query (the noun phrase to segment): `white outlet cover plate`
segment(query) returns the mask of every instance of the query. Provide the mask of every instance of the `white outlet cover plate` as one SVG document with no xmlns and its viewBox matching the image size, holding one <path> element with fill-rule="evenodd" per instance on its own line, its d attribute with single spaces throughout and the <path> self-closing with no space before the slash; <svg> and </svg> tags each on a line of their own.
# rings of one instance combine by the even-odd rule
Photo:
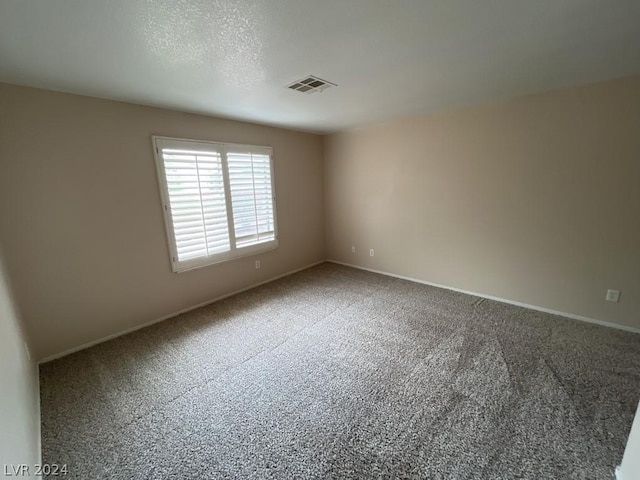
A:
<svg viewBox="0 0 640 480">
<path fill-rule="evenodd" d="M 606 297 L 606 301 L 614 302 L 618 302 L 620 293 L 620 291 L 616 290 L 609 289 L 607 292 Z"/>
</svg>

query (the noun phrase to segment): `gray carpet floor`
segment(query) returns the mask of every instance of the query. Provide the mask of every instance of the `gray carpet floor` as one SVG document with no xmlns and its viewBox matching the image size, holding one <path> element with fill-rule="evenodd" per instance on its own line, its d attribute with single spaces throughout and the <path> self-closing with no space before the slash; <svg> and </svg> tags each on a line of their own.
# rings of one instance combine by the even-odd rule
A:
<svg viewBox="0 0 640 480">
<path fill-rule="evenodd" d="M 41 366 L 43 462 L 69 465 L 68 479 L 359 478 L 490 479 L 610 479 L 622 455 L 640 393 L 640 336 L 341 266 L 326 263 Z"/>
</svg>

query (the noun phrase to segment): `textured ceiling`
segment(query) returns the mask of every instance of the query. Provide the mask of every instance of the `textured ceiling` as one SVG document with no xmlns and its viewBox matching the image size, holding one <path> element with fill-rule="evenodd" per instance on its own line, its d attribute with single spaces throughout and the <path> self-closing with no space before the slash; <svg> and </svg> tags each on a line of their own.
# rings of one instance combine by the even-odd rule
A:
<svg viewBox="0 0 640 480">
<path fill-rule="evenodd" d="M 425 112 L 640 73 L 640 0 L 623 0 L 201 0 L 0 0 L 0 81 L 321 132 L 328 132 Z M 286 89 L 286 85 L 309 74 L 339 84 L 323 92 L 310 95 Z"/>
</svg>

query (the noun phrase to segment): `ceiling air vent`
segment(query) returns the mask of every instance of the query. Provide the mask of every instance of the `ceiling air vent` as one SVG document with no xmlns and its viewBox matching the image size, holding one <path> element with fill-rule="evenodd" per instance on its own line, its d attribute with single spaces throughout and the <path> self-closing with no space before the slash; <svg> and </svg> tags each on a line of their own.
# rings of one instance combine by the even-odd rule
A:
<svg viewBox="0 0 640 480">
<path fill-rule="evenodd" d="M 311 93 L 320 92 L 327 88 L 338 85 L 327 81 L 314 76 L 309 76 L 294 82 L 288 85 L 287 84 L 287 88 L 301 92 L 306 93 Z"/>
</svg>

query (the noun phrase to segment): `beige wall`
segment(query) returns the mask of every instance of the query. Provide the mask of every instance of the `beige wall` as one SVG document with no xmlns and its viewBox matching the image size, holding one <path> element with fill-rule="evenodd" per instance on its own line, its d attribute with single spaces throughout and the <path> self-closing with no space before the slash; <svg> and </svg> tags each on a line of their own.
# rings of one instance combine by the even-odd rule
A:
<svg viewBox="0 0 640 480">
<path fill-rule="evenodd" d="M 325 139 L 325 203 L 327 256 L 331 259 L 541 307 L 640 328 L 640 77 L 636 77 L 520 98 L 504 103 L 470 108 L 331 135 Z M 619 304 L 604 302 L 607 287 L 622 290 Z M 375 248 L 375 258 L 368 257 L 368 248 Z M 357 254 L 351 254 L 351 245 L 357 246 Z"/>
<path fill-rule="evenodd" d="M 109 101 L 0 84 L 0 241 L 4 246 L 7 268 L 35 353 L 40 359 L 152 320 L 320 260 L 324 259 L 322 139 L 318 136 L 280 129 Z M 179 274 L 171 273 L 150 138 L 152 134 L 218 141 L 273 146 L 280 248 L 270 252 Z M 254 260 L 261 259 L 262 269 L 254 269 Z"/>
<path fill-rule="evenodd" d="M 325 136 L 323 165 L 322 137 L 258 125 L 0 84 L 0 240 L 4 248 L 8 273 L 37 358 L 43 358 L 141 324 L 325 258 L 324 239 L 331 259 L 588 317 L 640 328 L 640 76 L 517 99 L 506 103 L 471 108 Z M 171 274 L 150 139 L 151 134 L 273 146 L 274 150 L 280 247 L 275 251 L 181 274 Z M 619 304 L 604 302 L 606 288 L 623 290 Z M 263 262 L 260 271 L 253 267 L 257 257 Z M 376 257 L 368 257 L 368 248 L 376 248 Z"/>
<path fill-rule="evenodd" d="M 34 361 L 29 358 L 25 345 L 25 339 L 5 274 L 2 258 L 0 258 L 0 390 L 0 426 L 0 476 L 4 477 L 5 465 L 7 465 L 8 471 L 12 472 L 12 466 L 18 469 L 20 465 L 30 465 L 30 473 L 34 472 L 34 464 L 40 463 L 40 427 L 38 377 L 38 370 Z"/>
</svg>

